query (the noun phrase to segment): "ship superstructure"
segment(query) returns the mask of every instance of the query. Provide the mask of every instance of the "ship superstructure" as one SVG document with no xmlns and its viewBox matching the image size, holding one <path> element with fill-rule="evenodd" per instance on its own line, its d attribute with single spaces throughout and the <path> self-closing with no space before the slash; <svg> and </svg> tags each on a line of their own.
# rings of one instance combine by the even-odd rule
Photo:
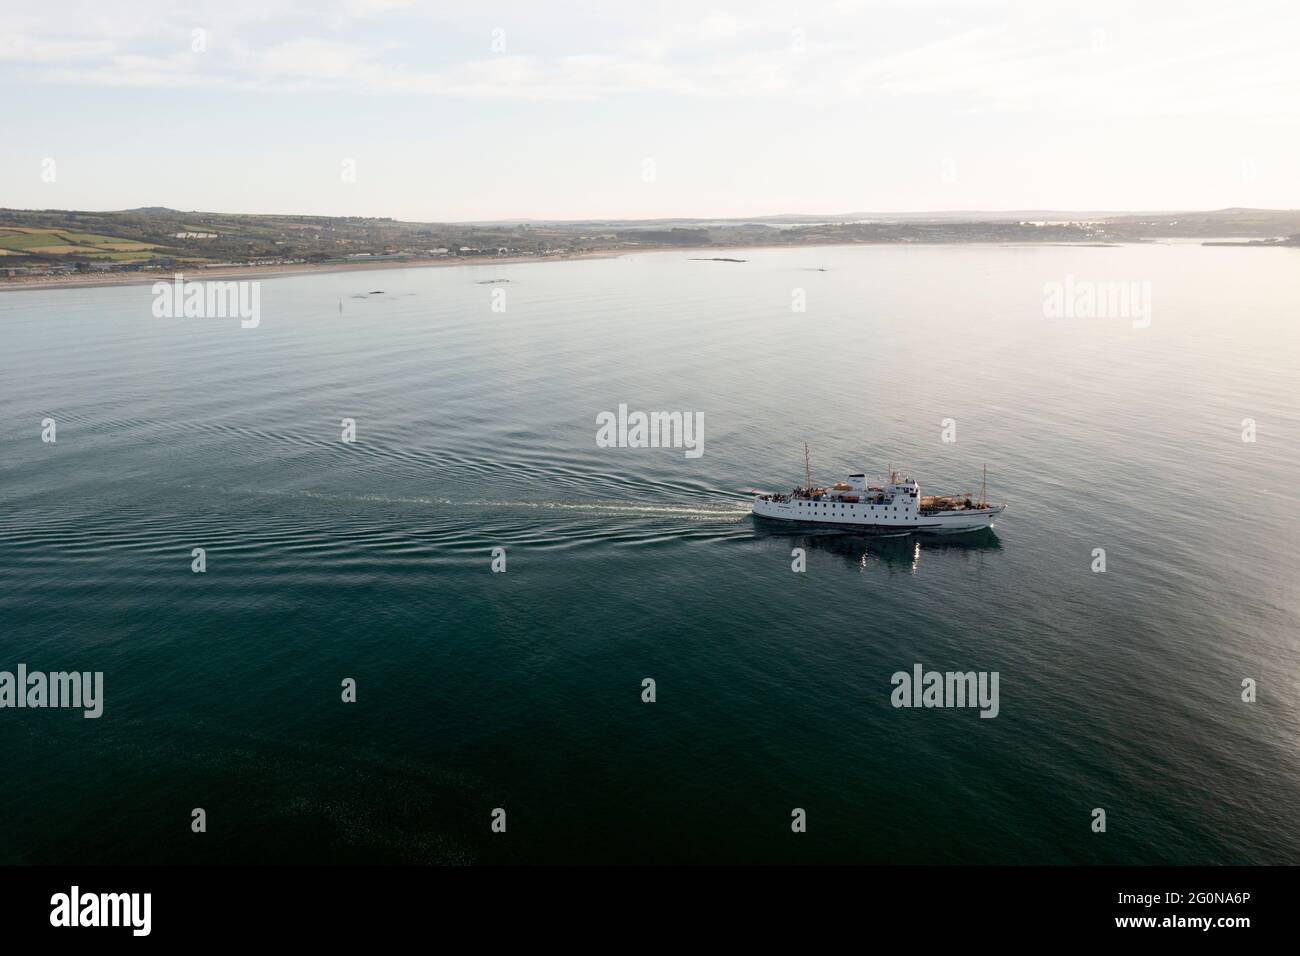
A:
<svg viewBox="0 0 1300 956">
<path fill-rule="evenodd" d="M 805 484 L 787 494 L 757 493 L 753 499 L 752 514 L 770 519 L 831 525 L 887 532 L 910 532 L 943 534 L 982 530 L 993 526 L 994 518 L 1006 509 L 1004 504 L 988 504 L 984 490 L 977 498 L 969 494 L 923 496 L 918 481 L 900 475 L 891 468 L 888 479 L 878 484 L 869 484 L 865 473 L 850 474 L 847 481 L 824 487 L 813 486 L 805 447 Z"/>
</svg>

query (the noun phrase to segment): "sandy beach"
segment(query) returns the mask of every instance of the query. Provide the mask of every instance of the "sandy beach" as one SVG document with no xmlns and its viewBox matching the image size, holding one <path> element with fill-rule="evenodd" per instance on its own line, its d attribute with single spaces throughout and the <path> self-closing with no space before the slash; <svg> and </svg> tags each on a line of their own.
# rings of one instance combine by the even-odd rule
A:
<svg viewBox="0 0 1300 956">
<path fill-rule="evenodd" d="M 565 256 L 545 256 L 439 258 L 269 265 L 228 266 L 222 267 L 109 274 L 99 273 L 74 274 L 65 276 L 35 276 L 0 279 L 0 291 L 63 288 L 105 287 L 134 284 L 151 284 L 161 281 L 170 281 L 178 270 L 191 280 L 224 279 L 271 278 L 309 273 L 333 273 L 390 269 L 531 263 L 616 258 L 630 253 L 613 251 L 603 251 Z M 647 247 L 634 250 L 638 252 L 661 251 L 670 247 Z"/>
</svg>

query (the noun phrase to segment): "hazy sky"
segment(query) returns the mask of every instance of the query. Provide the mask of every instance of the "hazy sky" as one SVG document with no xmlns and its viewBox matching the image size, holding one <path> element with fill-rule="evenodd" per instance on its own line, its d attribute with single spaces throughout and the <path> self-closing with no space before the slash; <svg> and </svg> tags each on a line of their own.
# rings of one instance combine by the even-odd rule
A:
<svg viewBox="0 0 1300 956">
<path fill-rule="evenodd" d="M 420 219 L 742 216 L 787 212 L 1047 208 L 1081 210 L 1300 207 L 1300 2 L 1280 2 L 979 2 L 656 2 L 645 0 L 420 3 L 401 0 L 7 2 L 0 15 L 0 206 L 107 209 L 152 205 L 219 211 L 367 215 Z M 355 181 L 344 181 L 345 160 L 354 161 Z"/>
</svg>

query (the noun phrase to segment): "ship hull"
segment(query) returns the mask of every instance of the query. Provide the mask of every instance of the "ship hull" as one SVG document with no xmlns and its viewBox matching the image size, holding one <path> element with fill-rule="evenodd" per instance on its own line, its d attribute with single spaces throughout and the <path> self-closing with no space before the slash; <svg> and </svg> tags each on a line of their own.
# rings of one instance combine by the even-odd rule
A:
<svg viewBox="0 0 1300 956">
<path fill-rule="evenodd" d="M 873 515 L 869 506 L 859 504 L 841 505 L 823 510 L 793 501 L 775 501 L 755 498 L 751 512 L 757 517 L 803 525 L 811 525 L 877 532 L 936 534 L 955 534 L 979 531 L 993 527 L 995 519 L 1004 509 L 1005 505 L 894 517 L 881 514 Z"/>
</svg>

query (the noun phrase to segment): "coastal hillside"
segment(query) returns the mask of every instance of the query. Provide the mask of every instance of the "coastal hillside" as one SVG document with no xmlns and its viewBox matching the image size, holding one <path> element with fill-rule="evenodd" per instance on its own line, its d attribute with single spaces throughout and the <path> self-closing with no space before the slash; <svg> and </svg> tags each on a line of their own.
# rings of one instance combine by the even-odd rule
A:
<svg viewBox="0 0 1300 956">
<path fill-rule="evenodd" d="M 1296 244 L 1300 239 L 1300 212 L 1291 210 L 1228 209 L 1208 212 L 1117 214 L 1060 213 L 1051 211 L 970 213 L 966 220 L 958 213 L 861 214 L 863 218 L 774 216 L 749 220 L 698 220 L 429 223 L 380 218 L 222 214 L 149 207 L 118 211 L 22 210 L 0 208 L 0 279 L 84 272 L 124 272 L 224 266 L 260 266 L 493 257 L 561 257 L 651 249 L 876 243 L 993 242 L 1114 243 L 1166 238 L 1252 241 L 1256 244 Z"/>
</svg>

